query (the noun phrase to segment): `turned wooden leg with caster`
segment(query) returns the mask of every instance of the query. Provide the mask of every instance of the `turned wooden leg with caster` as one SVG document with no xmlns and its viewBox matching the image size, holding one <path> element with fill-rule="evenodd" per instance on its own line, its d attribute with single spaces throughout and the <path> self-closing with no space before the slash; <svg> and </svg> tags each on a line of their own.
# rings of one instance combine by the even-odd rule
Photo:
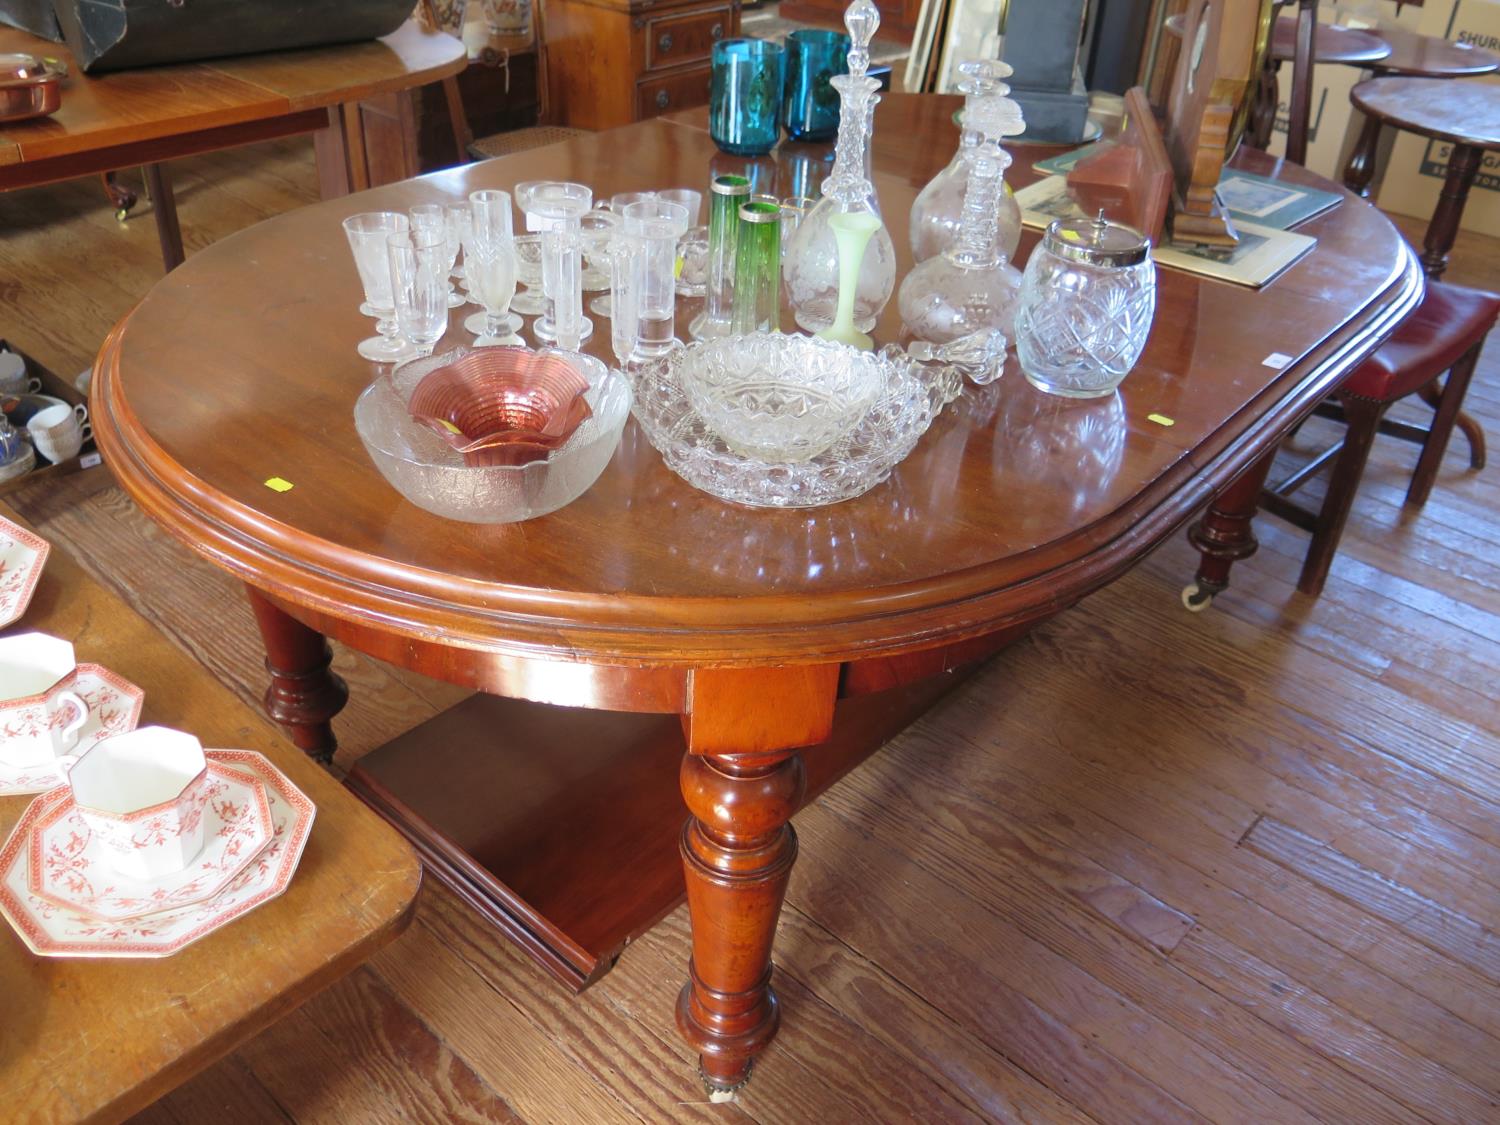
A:
<svg viewBox="0 0 1500 1125">
<path fill-rule="evenodd" d="M 794 748 L 823 742 L 831 731 L 838 665 L 802 668 L 695 670 L 686 724 L 689 750 L 681 766 L 680 783 L 690 816 L 680 839 L 692 927 L 692 960 L 676 1009 L 678 1029 L 699 1056 L 700 1074 L 712 1100 L 727 1101 L 748 1081 L 756 1059 L 772 1041 L 779 1023 L 779 1006 L 772 984 L 772 948 L 777 922 L 798 846 L 790 821 L 805 792 L 802 756 Z"/>
<path fill-rule="evenodd" d="M 1235 562 L 1252 556 L 1259 547 L 1252 528 L 1262 489 L 1275 457 L 1275 449 L 1253 464 L 1212 501 L 1203 518 L 1191 526 L 1188 533 L 1189 542 L 1200 552 L 1201 558 L 1195 581 L 1184 588 L 1181 595 L 1184 606 L 1192 612 L 1200 612 L 1208 607 L 1214 597 L 1229 586 L 1229 573 Z"/>
<path fill-rule="evenodd" d="M 348 690 L 341 678 L 330 670 L 332 651 L 325 637 L 292 617 L 253 586 L 246 589 L 267 652 L 266 666 L 271 678 L 263 701 L 268 715 L 284 728 L 293 743 L 322 765 L 330 763 L 337 745 L 330 722 L 347 702 Z"/>
</svg>

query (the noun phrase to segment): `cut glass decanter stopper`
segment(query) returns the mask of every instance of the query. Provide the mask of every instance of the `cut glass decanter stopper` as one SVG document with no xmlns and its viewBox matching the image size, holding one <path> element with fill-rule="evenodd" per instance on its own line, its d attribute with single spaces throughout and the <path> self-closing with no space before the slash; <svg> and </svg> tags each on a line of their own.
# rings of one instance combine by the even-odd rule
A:
<svg viewBox="0 0 1500 1125">
<path fill-rule="evenodd" d="M 969 172 L 968 152 L 979 142 L 978 133 L 962 125 L 964 111 L 960 111 L 960 142 L 951 161 L 920 192 L 912 207 L 908 232 L 914 261 L 921 262 L 948 249 L 956 240 Z M 959 91 L 967 95 L 967 103 L 986 96 L 1007 94 L 1010 88 L 1003 80 L 1011 75 L 1013 69 L 1003 61 L 985 59 L 964 62 L 958 67 L 963 76 L 958 85 Z M 997 218 L 1001 248 L 1008 258 L 1013 257 L 1019 242 L 1022 225 L 1020 208 L 1008 186 L 1003 184 L 997 203 Z"/>
<path fill-rule="evenodd" d="M 788 249 L 785 274 L 789 299 L 799 326 L 825 337 L 868 349 L 872 345 L 867 334 L 894 290 L 896 267 L 894 246 L 883 221 L 866 163 L 879 82 L 868 76 L 869 42 L 879 24 L 879 12 L 870 0 L 854 0 L 844 14 L 852 45 L 848 54 L 849 73 L 830 79 L 840 97 L 840 116 L 833 169 L 822 185 L 822 198 L 800 225 Z"/>
<path fill-rule="evenodd" d="M 1000 138 L 1019 134 L 1025 129 L 1019 105 L 1001 93 L 974 98 L 965 111 L 965 128 L 978 138 L 966 154 L 970 166 L 956 243 L 946 251 L 919 264 L 904 278 L 898 298 L 903 320 L 915 338 L 941 344 L 984 329 L 997 329 L 1012 338 L 1021 278 L 1000 245 L 996 206 L 1009 156 L 1000 148 Z"/>
</svg>

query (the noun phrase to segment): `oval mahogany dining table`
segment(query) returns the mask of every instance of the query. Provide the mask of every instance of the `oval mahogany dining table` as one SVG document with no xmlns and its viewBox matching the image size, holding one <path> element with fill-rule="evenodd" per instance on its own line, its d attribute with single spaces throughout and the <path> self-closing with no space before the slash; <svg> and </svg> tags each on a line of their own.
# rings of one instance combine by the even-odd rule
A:
<svg viewBox="0 0 1500 1125">
<path fill-rule="evenodd" d="M 692 959 L 677 1018 L 713 1090 L 740 1085 L 778 1027 L 770 959 L 778 914 L 797 849 L 790 818 L 813 782 L 826 785 L 848 715 L 983 655 L 1114 579 L 1207 505 L 1196 533 L 1209 583 L 1254 548 L 1249 524 L 1274 445 L 1414 308 L 1424 284 L 1413 255 L 1384 216 L 1354 196 L 1305 225 L 1317 248 L 1260 291 L 1162 269 L 1155 326 L 1143 358 L 1115 397 L 1081 402 L 1045 396 L 1010 367 L 996 384 L 966 388 L 887 481 L 856 500 L 814 510 L 754 510 L 717 501 L 672 475 L 632 422 L 603 477 L 575 503 L 533 522 L 484 527 L 446 521 L 409 504 L 382 479 L 360 445 L 351 416 L 356 395 L 383 371 L 355 354 L 369 327 L 340 219 L 545 177 L 585 182 L 601 197 L 620 191 L 707 183 L 710 174 L 748 166 L 715 151 L 702 112 L 650 121 L 305 207 L 245 230 L 197 254 L 157 285 L 109 336 L 96 363 L 93 411 L 99 444 L 118 479 L 150 517 L 247 586 L 269 657 L 268 710 L 306 751 L 327 759 L 346 689 L 329 670 L 328 636 L 376 657 L 495 696 L 671 717 L 674 756 L 579 804 L 594 814 L 558 831 L 558 806 L 548 806 L 522 836 L 569 836 L 610 872 L 577 913 L 592 925 L 620 888 L 652 900 L 629 925 L 647 928 L 682 894 L 683 882 L 649 892 L 643 842 L 604 839 L 603 815 L 674 776 L 690 814 L 676 841 L 692 920 Z M 910 268 L 906 218 L 916 193 L 955 151 L 957 98 L 893 95 L 878 107 L 873 148 L 877 187 L 903 272 Z M 761 188 L 780 191 L 825 174 L 828 149 L 789 145 L 747 167 Z M 478 783 L 445 768 L 452 747 L 433 746 L 413 770 L 459 799 Z M 1333 191 L 1331 183 L 1249 153 L 1242 166 Z M 514 733 L 507 718 L 459 738 L 484 754 Z M 443 877 L 480 876 L 442 846 L 423 848 Z M 475 819 L 499 815 L 521 787 L 479 794 Z M 528 915 L 510 931 L 546 964 L 539 945 L 545 922 Z M 586 738 L 571 747 L 525 743 L 530 762 L 592 750 Z M 876 328 L 878 340 L 896 340 L 901 325 L 894 298 Z M 1012 181 L 1034 179 L 1026 165 L 1054 150 L 1020 148 Z M 588 348 L 607 357 L 608 325 L 601 321 Z M 442 347 L 469 341 L 456 318 Z M 403 799 L 386 794 L 386 810 L 400 819 Z"/>
</svg>

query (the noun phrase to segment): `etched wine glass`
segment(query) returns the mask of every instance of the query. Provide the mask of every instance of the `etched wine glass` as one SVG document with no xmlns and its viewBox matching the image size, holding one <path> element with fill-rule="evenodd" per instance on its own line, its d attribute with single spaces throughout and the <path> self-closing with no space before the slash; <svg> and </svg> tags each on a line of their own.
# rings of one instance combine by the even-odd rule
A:
<svg viewBox="0 0 1500 1125">
<path fill-rule="evenodd" d="M 484 307 L 482 330 L 475 342 L 478 346 L 522 343 L 515 330 L 521 326 L 520 318 L 508 312 L 516 283 L 514 236 L 510 194 L 503 191 L 487 189 L 470 193 L 472 230 L 467 272 L 475 296 Z"/>
<path fill-rule="evenodd" d="M 365 212 L 346 218 L 342 224 L 364 289 L 365 303 L 360 309 L 377 318 L 376 328 L 378 335 L 361 341 L 357 350 L 362 357 L 374 362 L 391 363 L 414 355 L 411 345 L 401 338 L 392 295 L 387 239 L 392 234 L 410 230 L 409 217 L 398 212 Z"/>
</svg>

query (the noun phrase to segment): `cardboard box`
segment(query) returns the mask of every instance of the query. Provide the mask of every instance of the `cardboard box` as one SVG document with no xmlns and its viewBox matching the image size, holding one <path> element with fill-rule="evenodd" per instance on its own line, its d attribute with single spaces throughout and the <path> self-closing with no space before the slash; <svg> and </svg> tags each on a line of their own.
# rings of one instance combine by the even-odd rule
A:
<svg viewBox="0 0 1500 1125">
<path fill-rule="evenodd" d="M 1423 219 L 1431 218 L 1446 176 L 1450 144 L 1401 131 L 1397 134 L 1375 198 L 1382 209 Z M 1500 52 L 1500 3 L 1495 0 L 1429 0 L 1420 10 L 1418 32 L 1465 43 Z M 1500 153 L 1488 152 L 1468 199 L 1460 228 L 1500 236 Z M 1489 76 L 1451 80 L 1458 82 L 1500 82 L 1500 76 Z"/>
</svg>

